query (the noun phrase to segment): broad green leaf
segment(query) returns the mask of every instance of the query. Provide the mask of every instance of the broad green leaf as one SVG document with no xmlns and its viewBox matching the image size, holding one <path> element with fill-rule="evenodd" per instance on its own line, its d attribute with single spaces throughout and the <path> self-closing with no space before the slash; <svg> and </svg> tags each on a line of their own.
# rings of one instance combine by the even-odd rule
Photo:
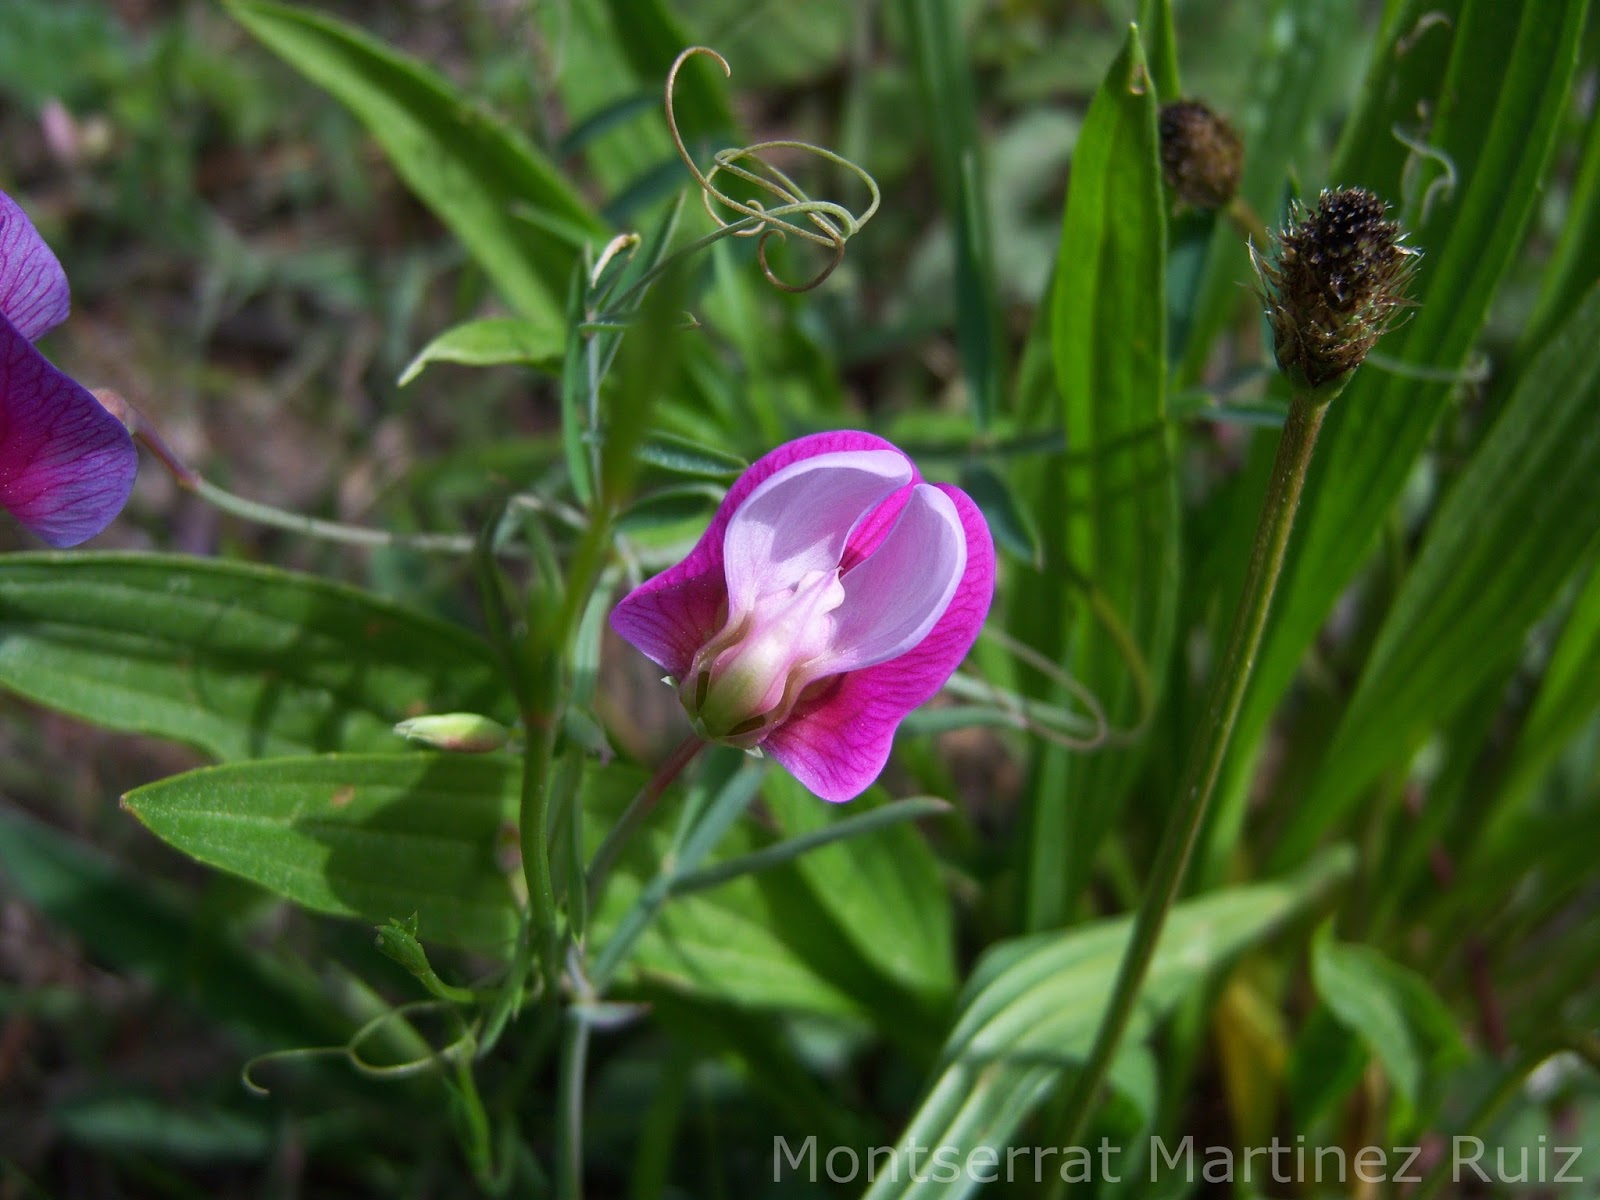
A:
<svg viewBox="0 0 1600 1200">
<path fill-rule="evenodd" d="M 934 1003 L 944 1003 L 955 990 L 954 935 L 950 901 L 941 882 L 939 866 L 923 838 L 909 825 L 895 824 L 866 836 L 849 839 L 806 854 L 795 862 L 798 873 L 833 921 L 833 935 L 844 939 L 895 985 Z M 855 813 L 821 804 L 787 774 L 772 773 L 765 789 L 766 802 L 783 833 L 790 837 L 813 834 Z M 866 799 L 872 808 L 881 798 L 875 794 Z"/>
<path fill-rule="evenodd" d="M 508 304 L 524 316 L 559 327 L 567 280 L 581 244 L 605 236 L 605 228 L 559 171 L 527 140 L 496 117 L 467 103 L 442 76 L 345 22 L 302 8 L 260 0 L 228 0 L 227 8 L 254 36 L 346 106 L 382 147 L 398 174 L 467 248 Z"/>
<path fill-rule="evenodd" d="M 736 879 L 716 889 L 669 900 L 618 978 L 639 987 L 661 988 L 746 1008 L 805 1012 L 859 1018 L 867 1012 L 859 998 L 837 981 L 847 973 L 807 958 L 793 943 L 803 942 L 808 930 L 787 928 L 786 917 L 795 910 L 786 900 L 786 891 L 794 886 L 793 875 L 785 869 L 765 876 Z M 612 903 L 620 905 L 636 896 L 635 878 L 618 878 L 605 907 L 593 921 L 594 941 L 601 946 L 617 915 Z M 756 845 L 738 831 L 723 841 L 722 853 L 748 852 Z"/>
<path fill-rule="evenodd" d="M 1588 0 L 1562 0 L 1544 6 L 1507 5 L 1495 0 L 1459 0 L 1454 4 L 1410 3 L 1395 28 L 1404 45 L 1382 47 L 1332 172 L 1341 184 L 1362 184 L 1393 202 L 1405 198 L 1402 220 L 1424 252 L 1413 293 L 1418 305 L 1410 322 L 1383 340 L 1384 354 L 1432 372 L 1457 372 L 1467 362 L 1502 278 L 1523 241 L 1553 149 L 1575 68 Z M 1268 721 L 1330 608 L 1369 553 L 1451 391 L 1450 385 L 1383 371 L 1364 366 L 1329 413 L 1314 457 L 1284 575 L 1238 724 L 1212 851 L 1213 862 L 1225 855 L 1243 818 L 1249 767 Z M 1415 156 L 1393 136 L 1396 127 L 1414 132 L 1450 162 L 1456 181 L 1448 186 L 1437 160 Z M 1415 129 L 1419 101 L 1433 116 L 1430 129 Z"/>
<path fill-rule="evenodd" d="M 1523 374 L 1517 388 L 1430 523 L 1426 539 L 1381 630 L 1310 795 L 1297 804 L 1277 854 L 1291 862 L 1345 811 L 1384 769 L 1400 764 L 1427 732 L 1448 717 L 1519 655 L 1527 629 L 1544 614 L 1600 535 L 1591 521 L 1573 517 L 1600 511 L 1600 355 L 1600 288 L 1592 288 L 1583 304 Z"/>
<path fill-rule="evenodd" d="M 507 954 L 518 929 L 516 840 L 521 765 L 507 756 L 339 755 L 258 761 L 197 770 L 136 789 L 123 802 L 158 837 L 200 862 L 245 878 L 311 911 L 377 923 L 417 913 L 422 942 L 459 945 L 493 954 Z M 620 980 L 747 1006 L 860 1017 L 863 1002 L 835 982 L 856 958 L 841 947 L 831 960 L 811 930 L 785 926 L 805 895 L 793 865 L 667 902 L 628 959 Z M 660 829 L 637 840 L 588 926 L 592 943 L 602 947 L 667 857 L 668 840 Z M 583 782 L 584 834 L 595 844 L 643 781 L 636 771 L 592 770 Z M 744 822 L 723 840 L 712 860 L 756 848 L 756 832 Z M 815 922 L 814 902 L 805 915 Z"/>
<path fill-rule="evenodd" d="M 447 330 L 436 337 L 414 357 L 399 377 L 400 387 L 410 383 L 432 362 L 446 362 L 472 366 L 521 365 L 549 369 L 560 363 L 566 347 L 566 332 L 561 326 L 534 319 L 491 317 L 467 322 Z"/>
<path fill-rule="evenodd" d="M 417 913 L 421 939 L 490 951 L 508 953 L 518 925 L 506 849 L 515 847 L 514 821 L 519 793 L 520 766 L 511 758 L 416 754 L 336 755 L 230 764 L 193 771 L 133 790 L 122 804 L 163 841 L 203 863 L 236 874 L 313 911 L 380 922 Z"/>
<path fill-rule="evenodd" d="M 710 890 L 674 897 L 673 886 L 679 878 L 691 878 L 712 864 L 749 855 L 770 842 L 740 818 L 762 783 L 763 767 L 746 762 L 702 805 L 694 787 L 682 807 L 675 836 L 658 826 L 638 837 L 622 861 L 625 869 L 611 879 L 590 940 L 598 947 L 595 970 L 604 977 L 614 960 L 623 967 L 622 980 L 653 989 L 664 988 L 716 1003 L 845 1016 L 863 1015 L 857 955 L 830 934 L 792 864 L 757 876 L 743 875 Z M 612 819 L 599 815 L 587 824 L 595 847 Z"/>
<path fill-rule="evenodd" d="M 132 877 L 128 871 L 56 830 L 0 806 L 0 877 L 9 893 L 19 896 L 78 941 L 93 959 L 145 979 L 209 1017 L 268 1045 L 335 1044 L 349 1036 L 348 1022 L 321 1001 L 314 978 L 298 976 L 219 928 L 188 900 L 157 879 Z"/>
<path fill-rule="evenodd" d="M 944 1180 L 925 1170 L 912 1179 L 910 1155 L 915 1147 L 952 1146 L 963 1156 L 979 1145 L 1002 1148 L 1053 1083 L 1087 1055 L 1127 941 L 1132 919 L 1123 918 L 996 944 L 982 957 L 964 989 L 960 1014 L 942 1051 L 932 1085 L 899 1140 L 896 1157 L 866 1194 L 869 1200 L 951 1200 L 968 1195 L 977 1185 L 968 1174 Z M 1328 855 L 1291 879 L 1228 890 L 1174 908 L 1153 958 L 1135 1018 L 1111 1080 L 1120 1088 L 1133 1086 L 1145 1073 L 1139 1043 L 1174 1005 L 1230 957 L 1260 941 L 1323 894 L 1353 866 L 1353 855 L 1343 851 Z"/>
<path fill-rule="evenodd" d="M 1171 641 L 1177 577 L 1176 489 L 1165 407 L 1165 213 L 1156 130 L 1156 104 L 1136 29 L 1092 101 L 1074 155 L 1050 313 L 1056 379 L 1069 453 L 1052 462 L 1037 506 L 1064 535 L 1046 541 L 1047 587 L 1029 588 L 1027 624 L 1042 630 L 1039 649 L 1063 662 L 1098 697 L 1114 725 L 1131 729 L 1149 715 L 1151 678 L 1163 671 Z M 1027 898 L 1029 928 L 1060 925 L 1085 884 L 1099 842 L 1115 816 L 1144 744 L 1136 738 L 1132 745 L 1069 758 L 1047 751 L 1036 787 Z"/>
<path fill-rule="evenodd" d="M 399 719 L 431 711 L 475 711 L 506 716 L 499 675 L 485 643 L 467 631 L 343 586 L 278 570 L 188 557 L 141 554 L 10 554 L 0 560 L 0 686 L 106 728 L 151 734 L 194 745 L 221 760 L 337 749 L 390 749 L 397 744 L 391 728 Z"/>
<path fill-rule="evenodd" d="M 1382 1064 L 1397 1093 L 1413 1108 L 1423 1097 L 1423 1090 L 1445 1064 L 1465 1058 L 1465 1047 L 1453 1018 L 1421 975 L 1390 960 L 1372 947 L 1334 941 L 1329 925 L 1324 925 L 1312 945 L 1312 978 L 1319 995 L 1339 1022 L 1361 1036 Z"/>
</svg>

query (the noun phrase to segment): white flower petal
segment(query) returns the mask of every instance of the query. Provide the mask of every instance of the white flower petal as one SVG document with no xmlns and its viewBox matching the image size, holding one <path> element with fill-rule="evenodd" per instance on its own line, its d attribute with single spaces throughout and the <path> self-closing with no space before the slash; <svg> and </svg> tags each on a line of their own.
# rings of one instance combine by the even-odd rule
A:
<svg viewBox="0 0 1600 1200">
<path fill-rule="evenodd" d="M 879 548 L 843 576 L 845 600 L 834 612 L 833 648 L 826 658 L 828 674 L 855 670 L 896 658 L 923 641 L 949 606 L 967 567 L 966 533 L 954 504 L 944 492 L 924 483 L 914 488 L 904 510 Z"/>
<path fill-rule="evenodd" d="M 794 586 L 812 572 L 837 569 L 849 535 L 861 518 L 914 477 L 909 460 L 892 450 L 824 453 L 793 463 L 762 482 L 736 510 L 729 521 L 724 540 L 724 561 L 731 616 L 751 611 L 759 597 Z"/>
</svg>

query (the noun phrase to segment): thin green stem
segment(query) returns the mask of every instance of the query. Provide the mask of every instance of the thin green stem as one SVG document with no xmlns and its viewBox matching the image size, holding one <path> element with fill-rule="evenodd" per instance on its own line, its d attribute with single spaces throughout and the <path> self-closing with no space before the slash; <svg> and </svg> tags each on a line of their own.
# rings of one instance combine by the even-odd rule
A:
<svg viewBox="0 0 1600 1200">
<path fill-rule="evenodd" d="M 1326 393 L 1315 396 L 1297 394 L 1291 402 L 1260 516 L 1241 599 L 1174 809 L 1169 817 L 1113 990 L 1089 1055 L 1063 1105 L 1063 1145 L 1077 1144 L 1136 1004 L 1168 913 L 1176 898 L 1221 771 L 1267 619 L 1316 438 L 1330 397 Z"/>
<path fill-rule="evenodd" d="M 590 1031 L 590 1026 L 582 1013 L 575 1009 L 568 1009 L 563 1018 L 564 1024 L 559 1062 L 559 1089 L 560 1119 L 558 1145 L 557 1196 L 562 1200 L 582 1200 L 582 1156 L 584 1087 Z"/>
<path fill-rule="evenodd" d="M 550 717 L 529 713 L 524 716 L 528 735 L 524 750 L 524 765 L 520 811 L 520 849 L 532 923 L 533 942 L 541 967 L 546 1003 L 553 1003 L 558 995 L 560 975 L 559 918 L 552 871 L 548 832 L 555 733 Z"/>
<path fill-rule="evenodd" d="M 407 534 L 352 525 L 294 513 L 263 503 L 235 495 L 197 476 L 191 476 L 190 482 L 180 481 L 185 487 L 218 509 L 260 524 L 278 528 L 327 541 L 371 547 L 399 546 L 424 552 L 463 556 L 473 553 L 477 539 L 468 534 Z"/>
<path fill-rule="evenodd" d="M 607 876 L 630 839 L 654 809 L 656 803 L 667 788 L 698 754 L 705 744 L 697 735 L 690 735 L 677 747 L 635 797 L 606 835 L 591 861 L 587 874 L 588 899 L 591 910 L 597 908 Z"/>
</svg>

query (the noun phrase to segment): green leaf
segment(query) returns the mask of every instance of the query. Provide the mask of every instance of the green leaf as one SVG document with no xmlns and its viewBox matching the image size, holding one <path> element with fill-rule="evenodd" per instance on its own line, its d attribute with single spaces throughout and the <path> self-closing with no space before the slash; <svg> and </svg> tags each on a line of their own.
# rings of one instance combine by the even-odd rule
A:
<svg viewBox="0 0 1600 1200">
<path fill-rule="evenodd" d="M 899 1141 L 895 1160 L 882 1165 L 877 1182 L 865 1193 L 869 1200 L 953 1198 L 967 1195 L 977 1184 L 965 1171 L 944 1182 L 932 1171 L 910 1171 L 913 1147 L 953 1147 L 963 1156 L 978 1146 L 1002 1147 L 1058 1078 L 1086 1057 L 1128 938 L 1132 919 L 1127 917 L 996 944 L 981 958 L 965 988 L 959 1016 L 941 1054 L 932 1085 Z M 1294 878 L 1224 891 L 1176 906 L 1156 949 L 1126 1045 L 1113 1070 L 1112 1084 L 1129 1091 L 1146 1073 L 1141 1041 L 1161 1017 L 1227 959 L 1265 938 L 1350 871 L 1354 855 L 1343 851 L 1331 854 Z"/>
<path fill-rule="evenodd" d="M 1365 669 L 1309 796 L 1296 805 L 1278 852 L 1280 861 L 1294 861 L 1342 814 L 1383 770 L 1402 763 L 1422 738 L 1519 656 L 1527 630 L 1544 614 L 1600 535 L 1591 522 L 1572 516 L 1600 511 L 1600 355 L 1600 287 L 1596 287 L 1530 367 L 1430 524 L 1426 538 L 1368 657 Z"/>
<path fill-rule="evenodd" d="M 1369 1056 L 1364 1042 L 1333 1016 L 1326 1003 L 1320 1003 L 1311 1012 L 1296 1038 L 1288 1066 L 1287 1101 L 1297 1129 L 1308 1130 L 1318 1125 L 1340 1101 L 1359 1085 L 1364 1075 Z"/>
<path fill-rule="evenodd" d="M 604 0 L 617 43 L 636 76 L 654 91 L 663 84 L 675 59 L 684 48 L 692 44 L 664 0 Z M 721 69 L 706 56 L 696 56 L 684 64 L 677 78 L 674 93 L 674 112 L 682 135 L 691 143 L 716 135 L 730 135 L 737 127 L 726 93 L 727 86 Z"/>
<path fill-rule="evenodd" d="M 248 1114 L 214 1106 L 179 1106 L 136 1095 L 76 1096 L 52 1107 L 51 1116 L 69 1142 L 105 1154 L 123 1155 L 146 1154 L 160 1160 L 187 1164 L 260 1163 L 268 1159 L 276 1141 L 273 1124 L 262 1111 Z"/>
<path fill-rule="evenodd" d="M 1455 4 L 1411 3 L 1395 25 L 1396 36 L 1409 38 L 1401 52 L 1392 43 L 1381 50 L 1336 162 L 1334 177 L 1395 200 L 1411 178 L 1403 220 L 1424 252 L 1413 294 L 1419 305 L 1409 323 L 1383 340 L 1384 354 L 1433 372 L 1458 372 L 1467 362 L 1505 271 L 1515 258 L 1538 200 L 1575 69 L 1588 0 L 1568 0 L 1541 6 L 1507 5 L 1495 0 L 1460 0 Z M 1394 505 L 1452 388 L 1375 369 L 1369 363 L 1333 405 L 1324 426 L 1302 500 L 1300 517 L 1270 622 L 1238 723 L 1212 855 L 1225 855 L 1243 818 L 1248 768 L 1267 723 L 1328 611 L 1365 558 Z M 1393 128 L 1414 129 L 1419 102 L 1435 115 L 1425 140 L 1454 165 L 1454 188 L 1426 187 L 1436 166 L 1418 158 L 1406 172 L 1409 151 L 1393 137 Z M 1428 23 L 1409 39 L 1423 11 L 1446 18 Z"/>
<path fill-rule="evenodd" d="M 1343 0 L 1281 0 L 1261 23 L 1262 40 L 1248 74 L 1250 89 L 1235 121 L 1246 148 L 1238 195 L 1253 212 L 1270 221 L 1282 204 L 1286 178 L 1298 178 L 1305 187 L 1312 179 L 1304 164 L 1307 139 L 1338 77 L 1338 58 L 1350 42 L 1357 10 Z M 1182 383 L 1200 379 L 1217 333 L 1243 310 L 1260 311 L 1245 284 L 1253 278 L 1243 237 L 1233 221 L 1219 218 L 1213 225 L 1199 279 L 1195 284 L 1176 373 Z"/>
<path fill-rule="evenodd" d="M 655 433 L 645 438 L 638 451 L 640 462 L 674 474 L 730 482 L 750 465 L 743 459 L 719 448 L 667 433 Z"/>
<path fill-rule="evenodd" d="M 48 826 L 0 806 L 0 875 L 8 891 L 25 899 L 49 920 L 72 935 L 95 960 L 142 977 L 208 1016 L 271 1046 L 337 1043 L 349 1036 L 349 1022 L 323 1001 L 311 976 L 301 978 L 205 919 L 205 910 L 156 879 L 134 876 L 110 860 Z"/>
<path fill-rule="evenodd" d="M 592 928 L 591 941 L 600 948 L 595 970 L 601 977 L 620 964 L 622 979 L 636 986 L 667 989 L 723 1004 L 858 1017 L 864 1013 L 853 954 L 827 927 L 796 873 L 794 863 L 758 876 L 744 875 L 712 889 L 674 897 L 672 884 L 713 864 L 751 854 L 767 843 L 749 824 L 738 820 L 762 783 L 763 766 L 747 763 L 734 771 L 706 804 L 696 804 L 702 794 L 692 788 L 673 837 L 657 825 L 636 838 L 621 862 L 626 870 L 613 875 Z M 605 810 L 585 825 L 595 846 L 634 787 L 604 797 Z"/>
<path fill-rule="evenodd" d="M 1390 960 L 1372 947 L 1333 941 L 1330 925 L 1324 925 L 1314 940 L 1312 950 L 1312 978 L 1318 993 L 1339 1022 L 1362 1037 L 1382 1064 L 1397 1093 L 1413 1108 L 1420 1102 L 1423 1088 L 1443 1067 L 1466 1057 L 1465 1047 L 1453 1018 L 1421 975 Z"/>
<path fill-rule="evenodd" d="M 151 734 L 191 744 L 222 760 L 335 749 L 387 749 L 395 746 L 394 723 L 425 711 L 499 712 L 506 701 L 487 645 L 464 630 L 348 588 L 274 569 L 186 557 L 144 554 L 10 554 L 0 560 L 0 685 L 40 703 L 112 729 Z"/>
<path fill-rule="evenodd" d="M 1125 729 L 1139 725 L 1153 701 L 1148 682 L 1163 671 L 1172 638 L 1177 576 L 1177 499 L 1165 404 L 1165 207 L 1158 153 L 1156 105 L 1137 30 L 1133 30 L 1091 104 L 1075 151 L 1051 305 L 1051 338 L 1068 448 L 1046 477 L 1038 506 L 1066 536 L 1045 544 L 1047 570 L 1059 586 L 1030 588 L 1028 623 L 1042 630 L 1038 649 L 1068 666 L 1101 701 L 1110 721 Z M 1031 929 L 1061 924 L 1086 883 L 1093 857 L 1122 800 L 1144 742 L 1085 756 L 1047 752 L 1036 793 L 1027 902 Z M 1076 604 L 1058 584 L 1073 580 Z"/>
<path fill-rule="evenodd" d="M 136 789 L 123 798 L 123 805 L 164 842 L 203 863 L 236 874 L 313 911 L 380 922 L 417 912 L 422 941 L 466 946 L 489 952 L 508 953 L 517 928 L 516 904 L 504 856 L 518 804 L 519 766 L 510 759 L 417 753 L 266 760 L 199 769 Z"/>
<path fill-rule="evenodd" d="M 440 334 L 412 359 L 398 379 L 400 387 L 409 384 L 432 362 L 447 362 L 472 366 L 523 365 L 549 370 L 561 362 L 565 350 L 566 336 L 563 327 L 540 320 L 498 317 L 467 321 Z"/>
<path fill-rule="evenodd" d="M 1585 290 L 1600 274 L 1600 123 L 1591 119 L 1585 122 L 1585 134 L 1577 174 L 1572 184 L 1567 218 L 1559 238 L 1542 273 L 1542 286 L 1535 310 L 1527 320 L 1518 350 L 1530 350 L 1542 344 L 1552 327 L 1581 300 Z"/>
<path fill-rule="evenodd" d="M 1144 36 L 1150 73 L 1156 89 L 1158 100 L 1162 105 L 1183 99 L 1177 55 L 1176 38 L 1171 0 L 1140 0 L 1138 24 Z"/>
<path fill-rule="evenodd" d="M 1519 730 L 1496 802 L 1494 815 L 1474 839 L 1475 850 L 1493 847 L 1523 813 L 1528 796 L 1542 776 L 1600 708 L 1600 559 L 1591 568 L 1556 641 L 1532 707 Z"/>
<path fill-rule="evenodd" d="M 492 115 L 470 105 L 440 75 L 345 22 L 301 8 L 259 0 L 228 0 L 227 8 L 254 36 L 346 106 L 376 139 L 407 186 L 457 235 L 507 302 L 522 315 L 559 327 L 567 281 L 581 244 L 605 236 L 606 229 L 556 167 L 518 133 Z"/>
<path fill-rule="evenodd" d="M 1030 511 L 1022 502 L 1008 479 L 985 463 L 968 463 L 963 466 L 960 476 L 960 485 L 981 509 L 999 547 L 1037 568 L 1042 566 L 1043 550 L 1040 533 Z"/>
<path fill-rule="evenodd" d="M 982 146 L 978 136 L 968 44 L 961 30 L 959 0 L 904 0 L 902 5 L 936 170 L 941 203 L 950 218 L 954 238 L 956 333 L 975 425 L 982 431 L 997 411 L 1002 388 L 1002 358 L 999 305 L 993 269 L 992 227 L 983 185 Z"/>
<path fill-rule="evenodd" d="M 898 823 L 815 850 L 795 860 L 795 868 L 836 928 L 835 936 L 845 939 L 889 981 L 935 1004 L 945 1003 L 955 990 L 954 933 L 950 901 L 941 882 L 939 865 L 922 836 L 908 824 Z M 814 836 L 841 821 L 864 816 L 859 802 L 847 810 L 821 804 L 789 775 L 773 773 L 765 789 L 766 804 L 787 837 Z M 875 810 L 882 797 L 874 792 L 866 798 L 866 810 Z"/>
</svg>

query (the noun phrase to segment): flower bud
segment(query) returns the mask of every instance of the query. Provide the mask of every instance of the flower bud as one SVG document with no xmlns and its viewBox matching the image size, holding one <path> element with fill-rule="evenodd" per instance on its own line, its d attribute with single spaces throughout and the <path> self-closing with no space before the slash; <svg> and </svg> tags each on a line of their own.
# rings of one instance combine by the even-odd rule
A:
<svg viewBox="0 0 1600 1200">
<path fill-rule="evenodd" d="M 1208 209 L 1225 208 L 1233 199 L 1239 187 L 1243 160 L 1243 145 L 1238 135 L 1226 120 L 1199 101 L 1179 101 L 1162 106 L 1157 119 L 1164 179 L 1181 204 Z"/>
<path fill-rule="evenodd" d="M 510 732 L 496 721 L 478 714 L 466 713 L 428 715 L 409 719 L 395 725 L 394 732 L 407 739 L 436 749 L 466 753 L 481 753 L 494 751 L 506 746 Z"/>
<path fill-rule="evenodd" d="M 1373 346 L 1411 303 L 1404 296 L 1421 252 L 1401 244 L 1403 236 L 1397 222 L 1387 219 L 1385 202 L 1362 188 L 1323 190 L 1313 211 L 1295 203 L 1288 225 L 1277 235 L 1275 251 L 1266 258 L 1251 250 L 1274 339 L 1277 362 L 1297 385 L 1318 389 L 1342 380 L 1364 361 Z"/>
</svg>

